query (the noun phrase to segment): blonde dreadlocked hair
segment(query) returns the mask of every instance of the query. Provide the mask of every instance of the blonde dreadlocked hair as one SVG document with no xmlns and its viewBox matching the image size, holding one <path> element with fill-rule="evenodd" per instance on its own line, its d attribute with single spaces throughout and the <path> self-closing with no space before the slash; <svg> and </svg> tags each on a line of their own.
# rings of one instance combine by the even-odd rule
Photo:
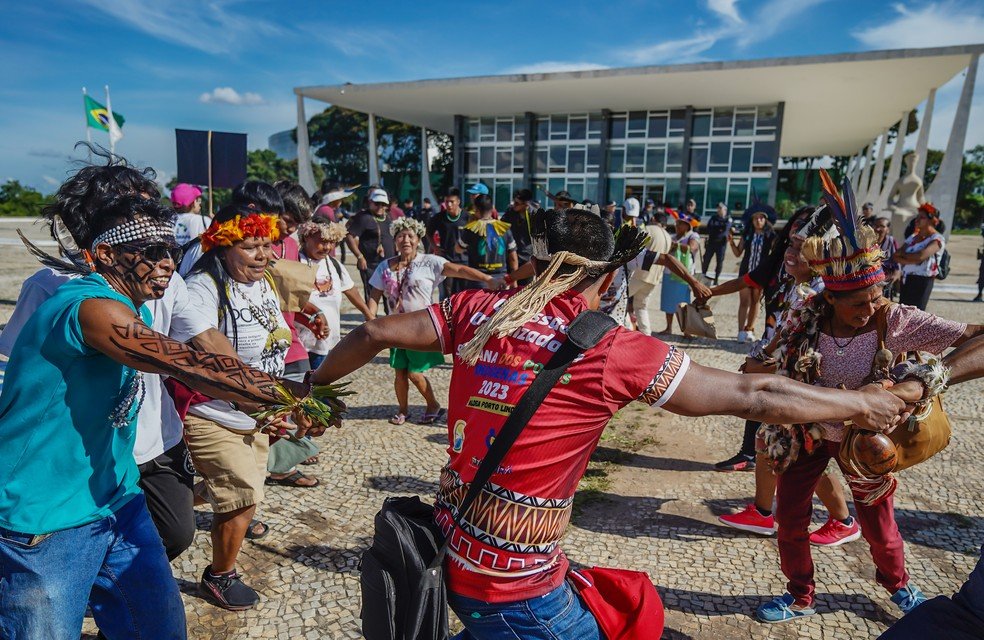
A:
<svg viewBox="0 0 984 640">
<path fill-rule="evenodd" d="M 505 302 L 490 319 L 480 326 L 471 340 L 462 346 L 459 356 L 463 362 L 472 365 L 476 363 L 489 339 L 494 336 L 501 338 L 521 327 L 545 307 L 551 299 L 575 287 L 587 278 L 597 278 L 617 269 L 635 257 L 652 242 L 647 232 L 637 227 L 622 226 L 615 236 L 615 249 L 608 261 L 592 260 L 565 250 L 547 256 L 536 248 L 546 248 L 547 242 L 545 230 L 535 231 L 538 224 L 542 227 L 543 214 L 542 209 L 533 221 L 535 257 L 540 260 L 549 260 L 548 266 L 535 280 Z"/>
</svg>

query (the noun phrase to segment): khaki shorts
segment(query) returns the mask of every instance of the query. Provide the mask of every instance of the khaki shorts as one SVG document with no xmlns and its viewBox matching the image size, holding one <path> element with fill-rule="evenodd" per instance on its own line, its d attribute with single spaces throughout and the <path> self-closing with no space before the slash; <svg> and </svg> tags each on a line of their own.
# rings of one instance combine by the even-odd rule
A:
<svg viewBox="0 0 984 640">
<path fill-rule="evenodd" d="M 188 414 L 184 422 L 186 442 L 196 470 L 204 481 L 195 487 L 196 493 L 207 500 L 215 513 L 226 513 L 258 504 L 263 500 L 269 449 L 269 435 L 262 433 L 243 433 L 230 430 L 210 420 Z"/>
</svg>

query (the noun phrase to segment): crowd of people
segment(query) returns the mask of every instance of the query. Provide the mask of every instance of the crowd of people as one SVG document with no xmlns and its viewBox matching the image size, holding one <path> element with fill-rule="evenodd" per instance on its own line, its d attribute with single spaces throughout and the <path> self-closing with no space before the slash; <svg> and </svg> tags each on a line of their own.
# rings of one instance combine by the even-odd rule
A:
<svg viewBox="0 0 984 640">
<path fill-rule="evenodd" d="M 924 206 L 907 241 L 895 248 L 884 218 L 864 222 L 827 178 L 823 205 L 801 209 L 778 231 L 774 210 L 757 202 L 737 221 L 722 202 L 706 224 L 704 241 L 694 200 L 677 210 L 634 198 L 600 207 L 560 191 L 545 210 L 527 189 L 517 189 L 508 208 L 498 212 L 485 184 L 448 192 L 440 203 L 397 201 L 379 185 L 370 186 L 355 211 L 356 189 L 327 182 L 311 197 L 297 183 L 245 181 L 212 218 L 202 213 L 202 190 L 179 183 L 164 202 L 152 174 L 111 156 L 70 176 L 44 211 L 60 256 L 29 246 L 44 266 L 24 283 L 14 314 L 0 336 L 0 353 L 10 358 L 0 401 L 0 631 L 5 639 L 76 637 L 88 609 L 105 638 L 185 638 L 185 613 L 169 563 L 193 544 L 196 504 L 212 511 L 210 562 L 199 579 L 200 594 L 219 607 L 236 611 L 255 607 L 261 598 L 236 567 L 243 541 L 266 536 L 270 528 L 258 517 L 267 485 L 314 488 L 320 481 L 298 467 L 318 461 L 317 440 L 339 417 L 316 418 L 300 409 L 316 388 L 342 380 L 387 348 L 397 402 L 391 425 L 447 423 L 448 445 L 433 521 L 450 543 L 445 573 L 449 604 L 465 627 L 459 638 L 603 638 L 604 630 L 567 579 L 569 564 L 560 544 L 587 461 L 613 414 L 635 400 L 686 416 L 727 415 L 746 419 L 741 451 L 717 466 L 721 471 L 755 470 L 755 500 L 742 512 L 720 518 L 726 525 L 777 537 L 788 591 L 757 608 L 757 619 L 776 623 L 814 614 L 815 591 L 810 545 L 868 540 L 878 580 L 905 615 L 927 600 L 907 574 L 892 499 L 898 480 L 891 474 L 861 476 L 837 457 L 840 442 L 852 427 L 889 433 L 949 384 L 979 377 L 984 369 L 984 327 L 949 321 L 924 311 L 945 245 L 935 208 Z M 458 509 L 498 429 L 539 372 L 564 343 L 571 323 L 592 309 L 614 320 L 597 345 L 584 351 L 538 407 L 474 510 Z M 753 341 L 758 307 L 765 301 L 765 327 L 739 374 L 703 366 L 658 337 L 671 332 L 678 307 L 733 293 L 741 295 L 738 339 Z M 892 381 L 872 364 L 886 348 L 893 354 L 922 351 L 941 356 L 932 364 L 912 365 Z M 984 617 L 983 563 L 957 599 L 931 603 Z M 425 374 L 451 357 L 451 390 L 444 403 Z M 839 480 L 824 473 L 830 458 L 837 458 L 856 504 L 854 520 Z M 808 532 L 815 491 L 831 516 L 817 532 Z M 726 250 L 741 258 L 739 277 L 720 284 Z M 345 334 L 341 315 L 345 299 L 364 320 Z M 667 327 L 654 336 L 648 311 L 658 303 Z M 410 407 L 411 383 L 424 400 L 419 413 Z M 360 276 L 362 291 L 345 266 L 347 252 Z M 900 282 L 900 305 L 887 300 Z M 931 626 L 939 616 L 910 622 Z"/>
</svg>

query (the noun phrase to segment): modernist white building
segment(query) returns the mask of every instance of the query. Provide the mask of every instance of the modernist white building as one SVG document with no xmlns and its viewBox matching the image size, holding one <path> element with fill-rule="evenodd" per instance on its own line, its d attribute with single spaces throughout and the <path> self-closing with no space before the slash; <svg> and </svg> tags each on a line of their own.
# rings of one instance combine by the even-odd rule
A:
<svg viewBox="0 0 984 640">
<path fill-rule="evenodd" d="M 314 188 L 307 161 L 310 157 L 303 98 L 318 100 L 369 114 L 369 158 L 376 159 L 374 115 L 453 135 L 455 143 L 454 181 L 458 185 L 480 180 L 492 187 L 498 207 L 504 206 L 515 187 L 535 185 L 539 193 L 568 189 L 574 196 L 600 201 L 634 195 L 676 203 L 693 196 L 703 211 L 712 210 L 718 201 L 747 203 L 753 193 L 774 203 L 780 156 L 851 155 L 849 172 L 860 200 L 883 205 L 902 168 L 902 144 L 886 159 L 888 129 L 897 122 L 908 123 L 908 112 L 924 102 L 916 148 L 924 164 L 936 89 L 961 73 L 966 74 L 943 165 L 927 194 L 951 223 L 979 56 L 984 44 L 801 57 L 533 74 L 473 77 L 374 84 L 296 87 L 298 111 L 298 152 L 304 186 Z M 370 161 L 370 182 L 378 180 L 378 161 Z M 884 183 L 880 178 L 887 161 L 890 166 Z"/>
</svg>

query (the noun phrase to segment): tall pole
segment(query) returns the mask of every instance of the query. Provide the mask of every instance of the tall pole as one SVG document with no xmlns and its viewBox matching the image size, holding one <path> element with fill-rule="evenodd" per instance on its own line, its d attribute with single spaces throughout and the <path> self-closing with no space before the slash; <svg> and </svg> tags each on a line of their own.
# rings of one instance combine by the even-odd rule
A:
<svg viewBox="0 0 984 640">
<path fill-rule="evenodd" d="M 86 87 L 82 87 L 83 102 L 85 123 L 86 140 L 89 146 L 87 148 L 89 165 L 92 163 L 92 151 L 91 146 L 92 142 L 91 137 L 91 129 L 89 126 L 88 104 L 86 99 L 87 93 Z"/>
<path fill-rule="evenodd" d="M 110 121 L 114 118 L 111 106 L 109 89 L 108 85 L 105 85 L 106 99 L 106 105 L 108 116 L 107 126 L 109 130 L 110 152 L 111 157 L 115 157 L 115 141 L 112 133 Z"/>
<path fill-rule="evenodd" d="M 208 199 L 209 217 L 213 217 L 213 182 L 212 159 L 212 131 L 208 129 L 207 136 L 207 151 L 208 173 Z"/>
</svg>

